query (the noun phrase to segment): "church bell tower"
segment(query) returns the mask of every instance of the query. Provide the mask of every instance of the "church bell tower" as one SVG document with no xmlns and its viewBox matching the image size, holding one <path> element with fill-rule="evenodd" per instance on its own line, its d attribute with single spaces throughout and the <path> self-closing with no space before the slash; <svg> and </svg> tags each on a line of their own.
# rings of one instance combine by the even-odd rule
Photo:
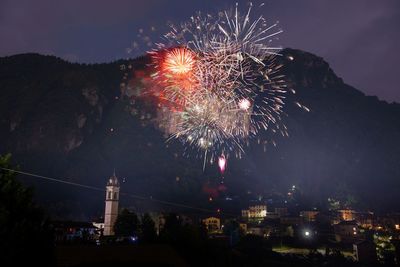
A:
<svg viewBox="0 0 400 267">
<path fill-rule="evenodd" d="M 114 235 L 114 225 L 116 221 L 118 215 L 119 193 L 120 188 L 119 183 L 114 170 L 114 173 L 109 179 L 107 183 L 106 190 L 105 210 L 104 221 L 104 234 L 105 236 L 110 235 Z"/>
</svg>

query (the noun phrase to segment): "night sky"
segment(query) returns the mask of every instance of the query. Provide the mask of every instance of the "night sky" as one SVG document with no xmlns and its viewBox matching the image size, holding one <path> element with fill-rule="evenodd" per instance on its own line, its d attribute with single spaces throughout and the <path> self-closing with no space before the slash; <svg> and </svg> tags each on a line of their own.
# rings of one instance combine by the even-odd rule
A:
<svg viewBox="0 0 400 267">
<path fill-rule="evenodd" d="M 71 61 L 90 63 L 97 62 L 108 62 L 119 58 L 138 55 L 146 51 L 147 47 L 141 46 L 130 54 L 125 51 L 138 39 L 137 35 L 140 29 L 144 31 L 143 35 L 149 35 L 153 41 L 157 41 L 166 28 L 167 21 L 178 23 L 186 20 L 197 11 L 212 13 L 232 7 L 236 1 L 221 1 L 153 0 L 139 1 L 117 0 L 113 1 L 95 0 L 73 0 L 65 1 L 43 0 L 0 0 L 0 56 L 29 52 L 55 55 Z M 397 65 L 400 60 L 400 37 L 398 28 L 400 24 L 400 1 L 394 0 L 377 1 L 373 0 L 266 0 L 264 6 L 255 12 L 263 15 L 272 22 L 278 20 L 284 32 L 275 44 L 308 51 L 323 57 L 328 61 L 336 73 L 343 78 L 345 82 L 361 90 L 369 95 L 376 95 L 383 100 L 400 102 L 400 94 L 397 81 L 400 76 L 400 69 Z M 248 1 L 239 1 L 242 8 L 246 9 Z M 262 1 L 253 1 L 256 8 Z M 155 31 L 151 31 L 151 27 L 155 27 Z"/>
</svg>

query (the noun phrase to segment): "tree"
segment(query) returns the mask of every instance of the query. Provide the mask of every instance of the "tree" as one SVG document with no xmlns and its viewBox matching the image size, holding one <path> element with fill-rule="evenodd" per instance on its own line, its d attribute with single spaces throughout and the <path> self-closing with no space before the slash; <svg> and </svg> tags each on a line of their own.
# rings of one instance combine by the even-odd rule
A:
<svg viewBox="0 0 400 267">
<path fill-rule="evenodd" d="M 15 266 L 22 265 L 33 265 L 46 266 L 52 264 L 53 256 L 53 237 L 49 222 L 43 211 L 33 202 L 33 193 L 32 189 L 23 187 L 16 179 L 16 173 L 8 170 L 0 169 L 0 240 L 1 262 L 7 266 L 11 264 Z M 4 156 L 0 156 L 0 168 L 14 169 L 10 163 L 11 155 L 9 154 Z"/>
<path fill-rule="evenodd" d="M 182 223 L 178 215 L 173 213 L 169 213 L 165 218 L 165 223 L 160 235 L 163 241 L 165 241 L 169 243 L 176 243 L 178 239 L 179 240 L 182 230 Z"/>
<path fill-rule="evenodd" d="M 155 226 L 155 224 L 151 217 L 148 213 L 145 213 L 142 218 L 141 223 L 141 234 L 140 238 L 141 242 L 148 243 L 154 242 L 156 240 L 157 236 Z"/>
<path fill-rule="evenodd" d="M 230 244 L 233 245 L 237 244 L 240 238 L 240 227 L 239 223 L 235 220 L 230 220 L 225 223 L 224 229 L 223 231 L 225 235 L 229 237 L 230 241 Z"/>
<path fill-rule="evenodd" d="M 120 214 L 119 214 L 115 223 L 114 228 L 115 235 L 120 236 L 132 236 L 137 235 L 139 224 L 139 220 L 137 216 L 134 212 L 132 212 L 127 209 L 123 209 Z"/>
</svg>

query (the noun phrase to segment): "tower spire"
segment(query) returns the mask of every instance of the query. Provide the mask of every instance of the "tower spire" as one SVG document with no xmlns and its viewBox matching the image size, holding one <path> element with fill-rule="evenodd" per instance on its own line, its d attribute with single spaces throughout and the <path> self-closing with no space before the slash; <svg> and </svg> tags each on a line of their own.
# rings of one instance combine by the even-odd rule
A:
<svg viewBox="0 0 400 267">
<path fill-rule="evenodd" d="M 111 235 L 115 234 L 113 229 L 118 215 L 118 211 L 119 193 L 120 188 L 118 180 L 115 174 L 115 169 L 114 167 L 113 175 L 109 179 L 106 186 L 105 212 L 104 231 L 104 235 Z"/>
</svg>

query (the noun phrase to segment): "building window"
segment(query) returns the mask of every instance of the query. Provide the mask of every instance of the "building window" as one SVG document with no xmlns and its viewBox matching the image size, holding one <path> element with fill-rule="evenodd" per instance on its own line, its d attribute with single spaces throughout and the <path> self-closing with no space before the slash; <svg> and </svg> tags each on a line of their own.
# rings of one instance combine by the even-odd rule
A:
<svg viewBox="0 0 400 267">
<path fill-rule="evenodd" d="M 114 192 L 114 198 L 116 201 L 117 197 L 117 192 Z"/>
<path fill-rule="evenodd" d="M 112 197 L 112 192 L 110 190 L 108 193 L 108 199 L 111 199 Z"/>
</svg>

